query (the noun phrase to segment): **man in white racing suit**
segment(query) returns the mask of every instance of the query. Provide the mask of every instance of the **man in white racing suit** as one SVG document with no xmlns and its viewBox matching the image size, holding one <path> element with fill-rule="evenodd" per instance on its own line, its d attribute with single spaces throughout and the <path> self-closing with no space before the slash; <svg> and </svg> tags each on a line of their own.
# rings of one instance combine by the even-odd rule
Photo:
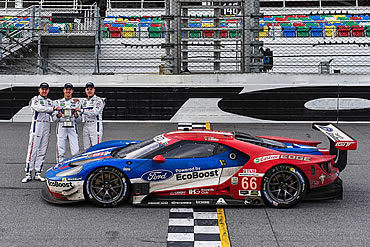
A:
<svg viewBox="0 0 370 247">
<path fill-rule="evenodd" d="M 82 115 L 84 124 L 83 131 L 83 141 L 84 149 L 86 150 L 90 147 L 99 143 L 102 142 L 103 130 L 102 118 L 102 114 L 104 106 L 104 101 L 99 97 L 95 95 L 95 88 L 93 82 L 88 82 L 85 87 L 85 92 L 88 97 L 82 100 Z"/>
<path fill-rule="evenodd" d="M 54 104 L 59 109 L 53 113 L 53 119 L 56 123 L 57 146 L 56 149 L 56 159 L 57 163 L 64 161 L 66 150 L 66 142 L 68 138 L 68 142 L 69 140 L 70 150 L 72 155 L 79 153 L 78 134 L 77 128 L 77 124 L 81 122 L 81 115 L 77 112 L 81 111 L 80 106 L 80 101 L 76 98 L 72 98 L 73 91 L 73 85 L 70 83 L 66 83 L 63 88 L 64 98 L 55 101 Z M 71 109 L 72 113 L 70 117 L 66 116 L 66 110 Z"/>
<path fill-rule="evenodd" d="M 47 150 L 49 140 L 50 132 L 50 123 L 51 115 L 55 109 L 53 105 L 53 101 L 47 97 L 50 91 L 48 83 L 44 82 L 40 84 L 38 91 L 39 91 L 39 95 L 32 98 L 30 103 L 33 113 L 31 128 L 30 127 L 29 141 L 25 168 L 26 176 L 22 179 L 22 183 L 26 183 L 32 180 L 32 173 L 35 169 L 35 174 L 34 179 L 43 182 L 46 180 L 41 176 L 41 174 L 45 157 Z"/>
</svg>

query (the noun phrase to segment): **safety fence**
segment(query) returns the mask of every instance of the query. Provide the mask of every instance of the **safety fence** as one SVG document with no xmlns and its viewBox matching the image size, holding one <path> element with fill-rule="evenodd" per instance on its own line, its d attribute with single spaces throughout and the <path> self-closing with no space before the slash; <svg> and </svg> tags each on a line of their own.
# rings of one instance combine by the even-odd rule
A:
<svg viewBox="0 0 370 247">
<path fill-rule="evenodd" d="M 233 73 L 256 72 L 283 73 L 319 73 L 370 74 L 370 20 L 369 9 L 363 8 L 351 13 L 314 13 L 296 9 L 280 14 L 270 11 L 261 16 L 259 8 L 253 1 L 238 1 L 228 2 L 222 1 L 170 0 L 164 8 L 145 9 L 140 6 L 130 9 L 108 8 L 105 19 L 101 17 L 97 5 L 80 6 L 77 2 L 70 7 L 53 5 L 31 6 L 11 15 L 0 15 L 0 60 L 0 74 L 103 74 L 148 73 L 178 74 L 183 73 Z"/>
</svg>

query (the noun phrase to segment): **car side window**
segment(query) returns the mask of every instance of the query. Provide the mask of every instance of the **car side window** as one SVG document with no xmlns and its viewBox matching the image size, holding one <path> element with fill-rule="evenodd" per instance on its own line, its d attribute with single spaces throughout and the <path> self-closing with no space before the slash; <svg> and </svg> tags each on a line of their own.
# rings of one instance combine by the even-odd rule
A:
<svg viewBox="0 0 370 247">
<path fill-rule="evenodd" d="M 176 147 L 172 149 L 166 151 L 162 153 L 163 156 L 168 159 L 192 158 L 199 158 L 212 156 L 220 152 L 221 149 L 217 148 L 220 146 L 218 143 L 204 142 L 182 142 Z"/>
</svg>

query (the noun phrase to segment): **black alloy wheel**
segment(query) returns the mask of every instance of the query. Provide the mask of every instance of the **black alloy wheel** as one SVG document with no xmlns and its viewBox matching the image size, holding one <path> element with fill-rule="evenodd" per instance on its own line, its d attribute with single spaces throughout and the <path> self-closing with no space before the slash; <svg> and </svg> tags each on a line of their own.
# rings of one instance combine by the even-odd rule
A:
<svg viewBox="0 0 370 247">
<path fill-rule="evenodd" d="M 113 207 L 118 205 L 122 203 L 128 199 L 129 193 L 129 181 L 126 175 L 120 170 L 116 168 L 112 167 L 102 167 L 93 171 L 88 177 L 85 184 L 85 194 L 87 199 L 93 203 L 99 206 L 106 207 Z"/>
<path fill-rule="evenodd" d="M 262 184 L 262 196 L 266 204 L 273 207 L 284 208 L 289 208 L 294 206 L 302 200 L 307 190 L 306 180 L 305 179 L 300 171 L 292 166 L 288 165 L 280 165 L 270 169 L 265 175 Z"/>
</svg>

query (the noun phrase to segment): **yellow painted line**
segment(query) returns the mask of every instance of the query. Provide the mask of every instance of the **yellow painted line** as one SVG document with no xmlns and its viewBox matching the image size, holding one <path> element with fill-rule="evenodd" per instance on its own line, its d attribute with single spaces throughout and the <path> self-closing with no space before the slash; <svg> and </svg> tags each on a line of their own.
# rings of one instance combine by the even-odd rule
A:
<svg viewBox="0 0 370 247">
<path fill-rule="evenodd" d="M 219 226 L 221 245 L 223 247 L 231 247 L 227 228 L 225 215 L 224 213 L 224 209 L 222 208 L 217 208 L 218 226 Z"/>
</svg>

